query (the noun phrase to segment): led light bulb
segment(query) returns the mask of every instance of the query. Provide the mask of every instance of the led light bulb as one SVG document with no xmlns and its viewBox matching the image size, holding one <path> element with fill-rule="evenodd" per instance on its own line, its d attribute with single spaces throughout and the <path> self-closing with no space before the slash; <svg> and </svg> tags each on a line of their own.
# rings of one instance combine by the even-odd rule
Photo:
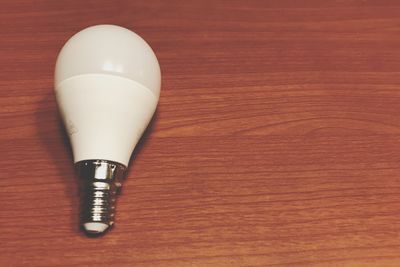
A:
<svg viewBox="0 0 400 267">
<path fill-rule="evenodd" d="M 159 65 L 156 56 L 150 47 L 141 37 L 129 30 L 118 26 L 110 25 L 100 25 L 87 28 L 79 32 L 70 38 L 64 46 L 58 56 L 55 72 L 55 88 L 58 106 L 71 142 L 75 164 L 81 178 L 83 195 L 81 223 L 85 231 L 90 234 L 100 234 L 107 230 L 114 222 L 115 202 L 116 194 L 122 183 L 130 157 L 137 143 L 152 117 L 155 111 L 160 93 L 161 77 Z"/>
</svg>

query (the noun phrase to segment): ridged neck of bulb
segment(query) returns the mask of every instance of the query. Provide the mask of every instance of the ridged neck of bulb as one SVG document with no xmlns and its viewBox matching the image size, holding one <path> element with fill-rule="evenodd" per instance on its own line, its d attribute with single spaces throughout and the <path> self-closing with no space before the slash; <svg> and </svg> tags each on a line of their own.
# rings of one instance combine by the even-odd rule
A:
<svg viewBox="0 0 400 267">
<path fill-rule="evenodd" d="M 116 198 L 126 173 L 126 167 L 123 165 L 112 161 L 104 160 L 86 160 L 75 163 L 75 165 L 79 174 L 81 185 L 81 224 L 86 233 L 90 235 L 98 235 L 102 234 L 114 224 Z"/>
</svg>

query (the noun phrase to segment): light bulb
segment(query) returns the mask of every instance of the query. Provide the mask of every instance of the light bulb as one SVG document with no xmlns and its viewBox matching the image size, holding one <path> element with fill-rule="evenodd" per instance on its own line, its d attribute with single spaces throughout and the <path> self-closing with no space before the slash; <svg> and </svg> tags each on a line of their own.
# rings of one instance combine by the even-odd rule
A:
<svg viewBox="0 0 400 267">
<path fill-rule="evenodd" d="M 114 223 L 115 203 L 116 194 L 122 183 L 130 157 L 136 145 L 155 112 L 160 92 L 161 78 L 160 69 L 156 56 L 150 47 L 140 36 L 125 28 L 112 25 L 97 25 L 85 29 L 72 36 L 63 47 L 58 56 L 55 71 L 55 86 L 56 96 L 60 112 L 71 143 L 75 164 L 82 182 L 82 201 L 81 222 L 84 230 L 90 234 L 100 234 L 104 232 Z"/>
</svg>

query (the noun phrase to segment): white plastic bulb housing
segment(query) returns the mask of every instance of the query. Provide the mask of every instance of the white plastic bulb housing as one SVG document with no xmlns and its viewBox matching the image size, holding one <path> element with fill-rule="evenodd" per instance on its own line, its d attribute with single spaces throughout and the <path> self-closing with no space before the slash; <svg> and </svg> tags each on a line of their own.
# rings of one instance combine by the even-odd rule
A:
<svg viewBox="0 0 400 267">
<path fill-rule="evenodd" d="M 84 183 L 83 188 L 84 195 L 82 203 L 82 225 L 87 233 L 101 234 L 114 223 L 115 195 L 122 183 L 122 178 L 125 174 L 131 155 L 136 145 L 155 112 L 160 92 L 161 77 L 159 64 L 155 55 L 150 47 L 140 36 L 125 28 L 112 25 L 100 25 L 87 28 L 77 33 L 68 40 L 58 55 L 55 71 L 55 86 L 56 96 L 60 112 L 70 139 L 75 163 Z"/>
<path fill-rule="evenodd" d="M 79 32 L 70 38 L 60 52 L 57 60 L 55 72 L 55 87 L 57 99 L 60 109 L 71 143 L 75 162 L 92 159 L 102 159 L 114 161 L 127 166 L 133 150 L 156 109 L 160 91 L 161 77 L 159 64 L 155 55 L 151 48 L 140 36 L 125 28 L 112 25 L 99 25 L 87 28 Z"/>
</svg>

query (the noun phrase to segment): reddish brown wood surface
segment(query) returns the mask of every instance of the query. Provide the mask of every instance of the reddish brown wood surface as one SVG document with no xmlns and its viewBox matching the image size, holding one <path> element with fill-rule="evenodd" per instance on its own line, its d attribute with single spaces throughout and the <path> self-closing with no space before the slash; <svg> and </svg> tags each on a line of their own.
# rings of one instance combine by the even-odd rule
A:
<svg viewBox="0 0 400 267">
<path fill-rule="evenodd" d="M 0 266 L 321 266 L 400 266 L 400 1 L 390 1 L 160 1 L 15 1 L 1 1 L 0 16 L 0 148 Z M 151 44 L 159 58 L 163 74 L 163 85 L 158 111 L 134 158 L 119 201 L 116 227 L 104 237 L 95 240 L 85 237 L 78 229 L 78 190 L 68 143 L 59 120 L 53 92 L 53 70 L 58 51 L 69 36 L 87 26 L 104 23 L 119 24 L 137 32 Z"/>
</svg>

